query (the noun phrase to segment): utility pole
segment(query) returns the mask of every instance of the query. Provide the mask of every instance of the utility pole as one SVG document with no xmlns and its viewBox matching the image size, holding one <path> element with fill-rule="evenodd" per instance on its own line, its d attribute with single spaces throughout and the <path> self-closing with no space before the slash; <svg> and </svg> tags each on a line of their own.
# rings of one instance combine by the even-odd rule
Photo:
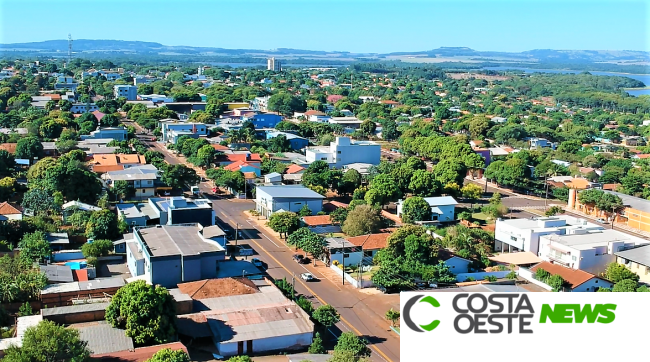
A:
<svg viewBox="0 0 650 362">
<path fill-rule="evenodd" d="M 345 243 L 343 243 L 342 254 L 342 285 L 345 285 Z"/>
<path fill-rule="evenodd" d="M 292 273 L 292 290 L 295 294 L 295 275 L 296 274 Z"/>
<path fill-rule="evenodd" d="M 236 223 L 235 241 L 235 245 L 237 248 L 238 244 L 238 223 Z"/>
</svg>

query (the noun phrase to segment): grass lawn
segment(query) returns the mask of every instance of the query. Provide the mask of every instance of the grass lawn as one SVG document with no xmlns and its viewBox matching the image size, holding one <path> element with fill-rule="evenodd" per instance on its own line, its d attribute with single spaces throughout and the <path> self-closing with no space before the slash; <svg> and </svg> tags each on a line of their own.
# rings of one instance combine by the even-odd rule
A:
<svg viewBox="0 0 650 362">
<path fill-rule="evenodd" d="M 472 214 L 472 218 L 478 220 L 480 220 L 484 222 L 488 222 L 486 221 L 490 218 L 489 217 L 487 214 L 480 212 L 478 213 L 476 213 Z"/>
</svg>

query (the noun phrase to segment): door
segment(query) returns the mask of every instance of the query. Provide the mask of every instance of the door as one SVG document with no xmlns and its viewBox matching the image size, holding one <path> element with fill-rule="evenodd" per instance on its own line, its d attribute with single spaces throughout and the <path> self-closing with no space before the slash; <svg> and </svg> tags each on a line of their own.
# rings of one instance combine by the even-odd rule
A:
<svg viewBox="0 0 650 362">
<path fill-rule="evenodd" d="M 246 353 L 249 355 L 252 355 L 253 353 L 253 340 L 248 340 L 247 343 Z"/>
<path fill-rule="evenodd" d="M 243 355 L 244 351 L 244 343 L 243 341 L 239 341 L 238 344 L 238 355 Z"/>
</svg>

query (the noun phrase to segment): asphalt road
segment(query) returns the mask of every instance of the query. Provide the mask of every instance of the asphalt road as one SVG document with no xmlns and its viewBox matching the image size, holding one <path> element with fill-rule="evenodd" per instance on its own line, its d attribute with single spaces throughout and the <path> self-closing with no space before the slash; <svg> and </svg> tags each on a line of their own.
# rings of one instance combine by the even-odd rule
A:
<svg viewBox="0 0 650 362">
<path fill-rule="evenodd" d="M 342 332 L 352 331 L 366 339 L 372 352 L 371 360 L 381 362 L 399 362 L 400 348 L 399 337 L 389 329 L 389 325 L 383 315 L 388 309 L 387 298 L 395 302 L 396 296 L 375 295 L 362 293 L 349 286 L 338 285 L 324 276 L 322 272 L 326 267 L 319 261 L 318 266 L 297 264 L 291 257 L 295 253 L 272 235 L 268 235 L 242 212 L 254 208 L 254 201 L 230 200 L 211 196 L 211 183 L 203 182 L 199 185 L 200 191 L 213 200 L 213 206 L 219 219 L 233 230 L 239 228 L 245 238 L 238 243 L 248 244 L 257 252 L 255 256 L 266 264 L 268 274 L 275 279 L 285 278 L 295 283 L 296 292 L 303 295 L 312 301 L 315 307 L 325 304 L 329 304 L 335 307 L 342 317 L 340 322 L 330 330 L 331 336 L 322 338 L 336 338 Z M 162 152 L 167 162 L 171 164 L 182 163 L 160 144 L 142 139 L 149 148 Z M 317 281 L 305 282 L 300 279 L 300 274 L 310 272 L 319 279 Z M 133 125 L 140 132 L 145 131 L 133 122 L 124 122 L 128 125 Z"/>
</svg>

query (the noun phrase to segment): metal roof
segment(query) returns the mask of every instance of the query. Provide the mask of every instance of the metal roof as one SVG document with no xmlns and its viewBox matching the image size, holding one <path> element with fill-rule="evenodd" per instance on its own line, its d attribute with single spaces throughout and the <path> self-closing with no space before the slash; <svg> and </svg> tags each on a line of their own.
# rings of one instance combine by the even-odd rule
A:
<svg viewBox="0 0 650 362">
<path fill-rule="evenodd" d="M 280 185 L 278 186 L 257 186 L 257 191 L 262 191 L 270 196 L 274 198 L 299 198 L 320 199 L 324 199 L 325 197 L 315 192 L 304 186 L 300 185 Z"/>
<path fill-rule="evenodd" d="M 124 286 L 125 282 L 123 278 L 119 277 L 113 277 L 109 278 L 103 278 L 95 279 L 88 281 L 83 281 L 79 282 L 79 290 L 90 290 L 110 288 L 118 288 Z"/>
<path fill-rule="evenodd" d="M 74 282 L 74 280 L 70 266 L 64 265 L 46 265 L 44 266 L 40 266 L 40 270 L 45 273 L 49 282 Z"/>
<path fill-rule="evenodd" d="M 126 335 L 124 330 L 115 328 L 104 321 L 87 323 L 70 326 L 79 331 L 79 336 L 81 340 L 88 342 L 88 348 L 95 354 L 99 354 L 123 351 L 135 349 L 132 339 Z"/>
<path fill-rule="evenodd" d="M 645 266 L 650 266 L 650 245 L 648 245 L 613 253 L 617 256 Z"/>
<path fill-rule="evenodd" d="M 108 302 L 104 302 L 100 303 L 91 303 L 68 306 L 50 308 L 46 308 L 41 310 L 41 314 L 43 317 L 61 315 L 86 312 L 97 311 L 105 310 L 110 303 Z"/>
<path fill-rule="evenodd" d="M 209 238 L 225 236 L 226 235 L 224 231 L 216 225 L 214 225 L 210 226 L 204 227 L 203 231 L 203 235 L 205 238 Z"/>
</svg>

